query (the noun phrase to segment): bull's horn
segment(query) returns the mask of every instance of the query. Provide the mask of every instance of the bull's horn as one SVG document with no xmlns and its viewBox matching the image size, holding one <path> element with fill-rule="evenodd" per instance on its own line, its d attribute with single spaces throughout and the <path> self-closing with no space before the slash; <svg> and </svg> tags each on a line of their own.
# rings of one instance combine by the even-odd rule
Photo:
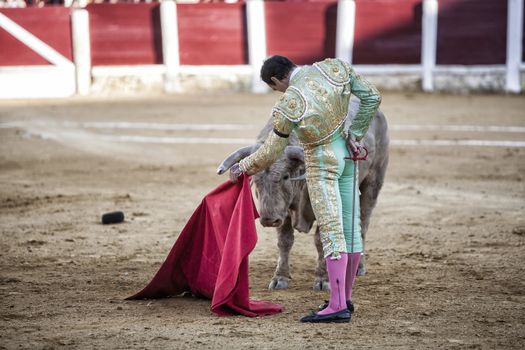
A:
<svg viewBox="0 0 525 350">
<path fill-rule="evenodd" d="M 217 170 L 217 174 L 221 175 L 222 174 L 228 170 L 232 165 L 238 162 L 242 159 L 248 156 L 252 153 L 253 146 L 246 146 L 235 151 L 231 154 L 225 159 L 223 161 L 220 165 Z"/>
<path fill-rule="evenodd" d="M 304 162 L 304 151 L 302 147 L 296 146 L 287 146 L 285 150 L 285 152 L 286 156 L 290 159 L 298 160 L 302 162 Z"/>
</svg>

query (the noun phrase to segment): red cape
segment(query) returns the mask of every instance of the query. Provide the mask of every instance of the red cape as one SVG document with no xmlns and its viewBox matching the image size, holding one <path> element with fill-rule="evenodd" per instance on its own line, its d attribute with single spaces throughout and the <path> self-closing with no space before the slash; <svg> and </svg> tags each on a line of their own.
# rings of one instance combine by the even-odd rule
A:
<svg viewBox="0 0 525 350">
<path fill-rule="evenodd" d="M 282 306 L 264 301 L 249 300 L 248 256 L 255 246 L 257 239 L 255 219 L 259 217 L 254 204 L 249 183 L 249 177 L 244 176 L 235 184 L 227 181 L 206 195 L 187 223 L 161 267 L 149 284 L 142 291 L 126 299 L 153 299 L 179 295 L 188 292 L 211 299 L 211 310 L 218 315 L 226 315 L 241 314 L 247 316 L 271 315 L 282 311 Z"/>
</svg>

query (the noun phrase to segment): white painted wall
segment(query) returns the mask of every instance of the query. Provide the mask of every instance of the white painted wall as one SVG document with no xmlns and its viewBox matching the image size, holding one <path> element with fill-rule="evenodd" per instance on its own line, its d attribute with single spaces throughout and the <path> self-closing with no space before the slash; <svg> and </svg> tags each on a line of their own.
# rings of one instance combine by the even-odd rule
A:
<svg viewBox="0 0 525 350">
<path fill-rule="evenodd" d="M 0 27 L 16 38 L 42 57 L 51 63 L 49 66 L 32 66 L 0 67 L 0 98 L 5 98 L 9 99 L 18 98 L 35 98 L 66 97 L 74 95 L 76 90 L 75 73 L 75 67 L 72 62 L 28 31 L 0 12 Z"/>
<path fill-rule="evenodd" d="M 520 93 L 522 89 L 521 84 L 521 80 L 520 67 L 522 63 L 523 31 L 522 32 L 523 23 L 524 0 L 508 0 L 507 43 L 507 55 L 506 64 L 507 68 L 506 77 L 506 91 L 513 93 Z"/>
<path fill-rule="evenodd" d="M 167 93 L 180 92 L 179 78 L 180 66 L 179 43 L 177 9 L 176 4 L 174 0 L 165 0 L 161 2 L 160 8 L 161 24 L 163 57 L 163 61 L 165 69 L 164 82 L 164 88 Z"/>
<path fill-rule="evenodd" d="M 0 67 L 0 99 L 37 98 L 56 98 L 69 97 L 75 95 L 76 86 L 74 69 L 65 67 L 45 66 L 18 66 L 16 67 Z"/>
<path fill-rule="evenodd" d="M 436 64 L 437 38 L 437 29 L 438 25 L 437 21 L 438 15 L 438 0 L 424 0 L 423 5 L 422 32 L 422 43 L 421 62 L 423 70 L 422 79 L 422 89 L 427 92 L 430 92 L 434 90 L 434 71 Z"/>
<path fill-rule="evenodd" d="M 268 91 L 268 88 L 265 83 L 260 80 L 260 69 L 267 55 L 266 38 L 266 29 L 264 5 L 264 0 L 251 0 L 246 2 L 246 6 L 248 37 L 248 45 L 249 63 L 252 69 L 252 76 L 251 91 L 254 93 L 264 93 Z"/>
<path fill-rule="evenodd" d="M 356 5 L 354 0 L 338 0 L 337 15 L 336 44 L 336 57 L 350 63 L 352 63 L 354 41 L 355 23 L 355 17 Z"/>
<path fill-rule="evenodd" d="M 89 19 L 89 14 L 87 10 L 78 8 L 73 10 L 71 17 L 72 25 L 73 56 L 76 69 L 76 88 L 77 94 L 84 96 L 89 94 L 91 83 L 91 55 Z"/>
</svg>

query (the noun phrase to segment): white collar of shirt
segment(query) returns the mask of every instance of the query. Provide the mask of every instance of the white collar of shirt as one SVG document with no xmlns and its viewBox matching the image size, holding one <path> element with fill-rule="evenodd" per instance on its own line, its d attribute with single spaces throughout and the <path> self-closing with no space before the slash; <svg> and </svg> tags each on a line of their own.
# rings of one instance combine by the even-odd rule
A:
<svg viewBox="0 0 525 350">
<path fill-rule="evenodd" d="M 295 67 L 292 71 L 290 75 L 290 77 L 289 81 L 292 81 L 293 78 L 298 72 L 301 68 L 302 67 Z"/>
</svg>

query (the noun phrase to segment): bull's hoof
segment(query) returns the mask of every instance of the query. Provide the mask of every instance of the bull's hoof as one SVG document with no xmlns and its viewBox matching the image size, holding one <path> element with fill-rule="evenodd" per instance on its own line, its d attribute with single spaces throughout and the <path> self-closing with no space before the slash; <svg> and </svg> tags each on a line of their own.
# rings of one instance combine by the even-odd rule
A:
<svg viewBox="0 0 525 350">
<path fill-rule="evenodd" d="M 268 287 L 269 290 L 280 289 L 287 289 L 289 285 L 289 278 L 284 277 L 280 276 L 275 276 L 277 277 L 273 277 Z"/>
<path fill-rule="evenodd" d="M 326 291 L 330 290 L 329 282 L 326 278 L 318 277 L 317 277 L 314 282 L 313 289 L 317 291 L 321 291 L 326 290 Z"/>
</svg>

